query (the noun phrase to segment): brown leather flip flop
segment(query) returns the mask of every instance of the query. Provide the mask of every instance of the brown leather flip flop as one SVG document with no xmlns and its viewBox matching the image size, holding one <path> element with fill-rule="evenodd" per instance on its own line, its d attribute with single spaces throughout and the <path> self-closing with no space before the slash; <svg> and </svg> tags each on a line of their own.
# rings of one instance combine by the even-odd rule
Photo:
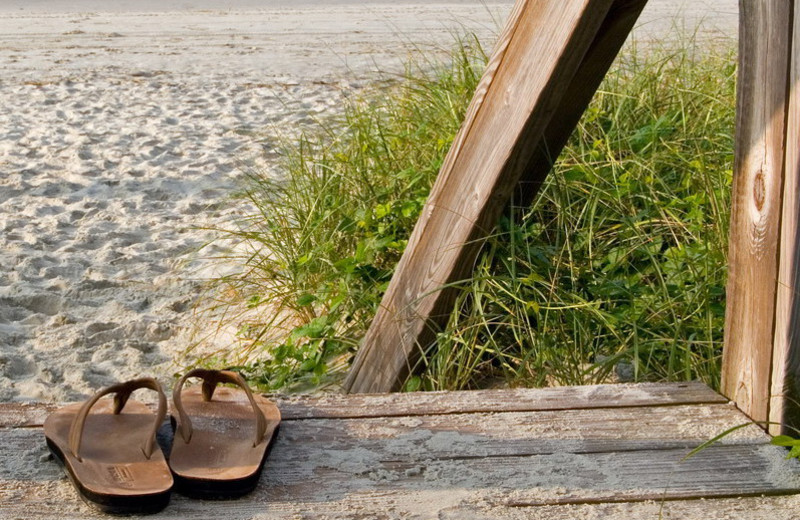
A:
<svg viewBox="0 0 800 520">
<path fill-rule="evenodd" d="M 166 398 L 158 382 L 150 378 L 143 378 L 114 385 L 99 391 L 86 402 L 69 405 L 53 412 L 44 422 L 44 431 L 49 448 L 64 465 L 71 480 L 82 498 L 89 504 L 105 512 L 119 514 L 154 513 L 163 509 L 169 502 L 173 480 L 164 456 L 156 442 L 156 433 L 166 416 Z M 140 402 L 128 399 L 132 392 L 141 388 L 148 388 L 158 392 L 159 402 L 155 418 L 150 408 Z M 115 393 L 113 401 L 99 398 Z"/>
<path fill-rule="evenodd" d="M 183 376 L 173 390 L 174 410 L 172 420 L 175 433 L 169 462 L 178 491 L 186 495 L 201 498 L 233 498 L 251 492 L 257 484 L 272 441 L 281 419 L 280 411 L 273 402 L 252 393 L 242 376 L 235 372 L 195 369 Z M 184 381 L 191 377 L 201 378 L 204 383 L 183 390 Z M 236 384 L 239 388 L 217 387 L 220 383 Z"/>
</svg>

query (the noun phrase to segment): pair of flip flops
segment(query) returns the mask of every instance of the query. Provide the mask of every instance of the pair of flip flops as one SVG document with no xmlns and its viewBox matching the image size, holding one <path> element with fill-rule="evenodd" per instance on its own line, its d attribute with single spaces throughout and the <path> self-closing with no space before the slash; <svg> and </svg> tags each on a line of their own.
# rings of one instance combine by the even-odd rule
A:
<svg viewBox="0 0 800 520">
<path fill-rule="evenodd" d="M 156 441 L 156 435 L 166 416 L 167 408 L 166 398 L 158 382 L 150 378 L 143 378 L 111 386 L 100 391 L 85 402 L 66 406 L 52 413 L 45 421 L 44 431 L 49 448 L 64 465 L 70 478 L 83 499 L 105 512 L 121 514 L 158 512 L 167 505 L 173 488 L 186 495 L 201 498 L 231 498 L 251 492 L 258 482 L 270 445 L 280 421 L 280 412 L 273 402 L 252 393 L 242 376 L 236 372 L 196 369 L 182 377 L 173 390 L 174 409 L 171 418 L 174 437 L 168 464 Z M 158 392 L 158 404 L 155 417 L 148 406 L 129 398 L 132 392 L 142 387 Z M 203 384 L 183 389 L 185 381 L 190 377 L 201 378 Z M 222 383 L 234 384 L 238 388 L 218 387 Z M 114 393 L 113 401 L 99 398 Z"/>
</svg>

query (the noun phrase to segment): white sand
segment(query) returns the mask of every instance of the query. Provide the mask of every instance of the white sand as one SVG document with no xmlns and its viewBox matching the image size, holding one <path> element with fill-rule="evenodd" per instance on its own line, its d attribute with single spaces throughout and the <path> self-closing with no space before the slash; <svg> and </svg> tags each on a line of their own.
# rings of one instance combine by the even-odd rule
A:
<svg viewBox="0 0 800 520">
<path fill-rule="evenodd" d="M 173 359 L 187 346 L 193 321 L 192 304 L 200 289 L 195 252 L 211 235 L 197 227 L 217 225 L 244 211 L 228 198 L 247 167 L 271 168 L 271 130 L 296 129 L 321 115 L 335 111 L 342 97 L 369 80 L 375 70 L 398 71 L 410 53 L 449 48 L 454 31 L 470 30 L 487 42 L 510 7 L 510 1 L 376 2 L 372 1 L 140 0 L 134 4 L 92 0 L 5 0 L 0 3 L 0 383 L 0 400 L 71 400 L 118 380 L 148 374 L 165 378 L 174 370 Z M 678 15 L 679 24 L 691 28 L 710 11 L 702 36 L 736 35 L 736 1 L 677 2 L 654 0 L 644 16 L 640 39 L 666 33 Z"/>
</svg>

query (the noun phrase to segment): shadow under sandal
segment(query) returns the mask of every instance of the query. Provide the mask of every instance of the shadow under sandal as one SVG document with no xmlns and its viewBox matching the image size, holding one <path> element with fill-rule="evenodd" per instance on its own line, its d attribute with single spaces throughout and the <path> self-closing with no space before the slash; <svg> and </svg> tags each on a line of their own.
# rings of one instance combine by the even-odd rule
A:
<svg viewBox="0 0 800 520">
<path fill-rule="evenodd" d="M 49 448 L 64 465 L 72 482 L 82 498 L 89 504 L 107 513 L 122 514 L 142 514 L 159 512 L 169 503 L 173 480 L 163 454 L 156 442 L 156 433 L 166 416 L 166 398 L 157 381 L 149 377 L 114 385 L 99 391 L 86 402 L 69 405 L 53 412 L 44 422 L 44 431 Z M 141 388 L 153 389 L 158 393 L 158 408 L 154 418 L 152 411 L 143 403 L 129 399 L 132 392 Z M 115 393 L 113 401 L 99 398 Z"/>
<path fill-rule="evenodd" d="M 183 376 L 173 390 L 174 413 L 172 418 L 175 434 L 169 462 L 178 492 L 191 497 L 219 499 L 234 498 L 251 492 L 257 484 L 273 438 L 281 419 L 279 410 L 273 402 L 252 393 L 242 376 L 235 372 L 195 369 Z M 191 377 L 203 379 L 202 384 L 182 390 L 185 380 Z M 217 387 L 220 383 L 236 384 L 239 388 Z"/>
</svg>

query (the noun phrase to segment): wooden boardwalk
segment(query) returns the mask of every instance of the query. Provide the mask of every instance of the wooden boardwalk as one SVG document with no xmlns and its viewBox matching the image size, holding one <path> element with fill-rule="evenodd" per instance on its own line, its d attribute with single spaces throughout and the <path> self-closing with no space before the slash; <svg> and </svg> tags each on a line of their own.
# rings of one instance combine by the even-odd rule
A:
<svg viewBox="0 0 800 520">
<path fill-rule="evenodd" d="M 688 519 L 745 518 L 800 519 L 800 463 L 784 460 L 785 450 L 769 445 L 769 437 L 755 424 L 742 429 L 683 463 L 687 451 L 726 429 L 748 421 L 732 404 L 700 383 L 672 384 L 610 385 L 521 390 L 278 398 L 284 421 L 257 490 L 252 495 L 235 501 L 202 502 L 174 494 L 171 504 L 156 517 L 180 519 L 366 518 L 475 519 L 675 518 Z M 3 403 L 0 412 L 0 518 L 103 518 L 79 500 L 59 465 L 49 457 L 40 425 L 53 405 Z"/>
</svg>

